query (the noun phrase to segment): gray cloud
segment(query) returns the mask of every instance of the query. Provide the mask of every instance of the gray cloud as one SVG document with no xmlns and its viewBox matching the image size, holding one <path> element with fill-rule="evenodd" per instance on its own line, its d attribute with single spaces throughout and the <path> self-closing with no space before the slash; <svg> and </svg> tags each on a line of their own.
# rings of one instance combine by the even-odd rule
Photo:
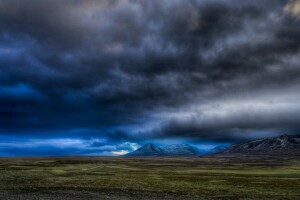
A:
<svg viewBox="0 0 300 200">
<path fill-rule="evenodd" d="M 300 36 L 300 22 L 294 11 L 292 2 L 283 0 L 250 0 L 241 2 L 237 0 L 210 0 L 172 1 L 162 0 L 144 1 L 127 0 L 123 1 L 93 0 L 86 1 L 76 0 L 59 1 L 15 0 L 1 0 L 0 5 L 0 125 L 3 133 L 18 134 L 42 132 L 57 134 L 66 131 L 80 129 L 99 130 L 96 135 L 122 140 L 139 141 L 145 139 L 169 137 L 231 141 L 251 137 L 257 133 L 277 134 L 282 131 L 294 132 L 299 129 L 299 107 L 296 102 L 300 75 L 299 58 Z"/>
</svg>

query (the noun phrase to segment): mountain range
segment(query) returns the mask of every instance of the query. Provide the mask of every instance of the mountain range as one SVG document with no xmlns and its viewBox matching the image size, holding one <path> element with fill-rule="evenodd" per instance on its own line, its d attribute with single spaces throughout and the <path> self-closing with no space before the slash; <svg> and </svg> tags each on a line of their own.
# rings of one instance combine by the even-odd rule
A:
<svg viewBox="0 0 300 200">
<path fill-rule="evenodd" d="M 200 154 L 199 150 L 198 149 L 187 144 L 179 144 L 169 145 L 162 148 L 159 147 L 153 144 L 149 143 L 132 152 L 125 155 L 126 156 L 196 156 Z"/>
<path fill-rule="evenodd" d="M 300 155 L 300 135 L 282 135 L 282 136 L 263 139 L 254 140 L 246 142 L 234 144 L 230 146 L 217 146 L 206 154 L 250 154 L 257 155 L 261 154 L 286 155 Z M 194 147 L 187 144 L 179 144 L 169 145 L 161 148 L 153 144 L 149 143 L 132 152 L 125 155 L 126 156 L 193 156 L 204 155 L 198 149 Z"/>
<path fill-rule="evenodd" d="M 227 150 L 229 146 L 227 145 L 221 145 L 217 146 L 206 153 L 209 154 L 217 154 L 222 152 L 226 150 L 226 148 Z"/>
<path fill-rule="evenodd" d="M 126 156 L 163 156 L 165 153 L 163 149 L 153 144 L 149 143 L 150 144 L 147 144 L 130 153 L 126 154 Z"/>
<path fill-rule="evenodd" d="M 218 153 L 227 154 L 279 154 L 299 154 L 300 156 L 300 135 L 282 135 L 282 136 L 263 139 L 255 140 L 247 142 L 235 144 L 223 150 L 218 152 Z"/>
</svg>

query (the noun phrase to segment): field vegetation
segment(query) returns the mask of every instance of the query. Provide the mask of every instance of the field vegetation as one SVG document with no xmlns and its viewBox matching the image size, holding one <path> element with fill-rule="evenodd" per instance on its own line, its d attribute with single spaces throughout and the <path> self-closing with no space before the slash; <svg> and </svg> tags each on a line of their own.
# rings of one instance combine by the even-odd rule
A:
<svg viewBox="0 0 300 200">
<path fill-rule="evenodd" d="M 40 158 L 0 158 L 0 194 L 10 196 L 16 194 L 35 194 L 47 192 L 59 193 L 78 192 L 82 194 L 87 193 L 98 193 L 109 199 L 108 196 L 112 195 L 112 198 L 119 199 L 114 194 L 118 194 L 120 200 L 123 195 L 128 198 L 133 197 L 140 198 L 141 195 L 151 199 L 161 198 L 170 199 L 179 198 L 177 199 L 220 198 L 228 199 L 235 198 L 259 199 L 263 198 L 276 199 L 300 199 L 300 162 L 299 158 L 294 158 L 262 156 L 258 157 L 240 156 L 216 156 L 212 157 L 184 158 L 147 158 L 107 157 L 80 157 Z"/>
</svg>

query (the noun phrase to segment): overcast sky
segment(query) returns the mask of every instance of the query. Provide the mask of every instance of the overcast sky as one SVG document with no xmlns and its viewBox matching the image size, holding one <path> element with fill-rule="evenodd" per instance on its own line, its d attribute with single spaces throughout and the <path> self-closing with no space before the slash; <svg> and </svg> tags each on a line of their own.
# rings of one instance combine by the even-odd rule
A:
<svg viewBox="0 0 300 200">
<path fill-rule="evenodd" d="M 116 155 L 136 149 L 140 145 L 149 142 L 160 144 L 181 143 L 189 143 L 207 148 L 217 144 L 238 142 L 257 138 L 300 133 L 300 0 L 116 0 L 0 0 L 0 155 Z"/>
</svg>

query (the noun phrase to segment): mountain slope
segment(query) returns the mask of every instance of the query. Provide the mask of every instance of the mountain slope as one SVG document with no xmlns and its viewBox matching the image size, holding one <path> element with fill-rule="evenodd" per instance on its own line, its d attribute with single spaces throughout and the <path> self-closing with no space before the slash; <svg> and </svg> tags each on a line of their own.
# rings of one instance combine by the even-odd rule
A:
<svg viewBox="0 0 300 200">
<path fill-rule="evenodd" d="M 159 147 L 156 146 L 156 145 L 149 143 L 130 153 L 126 154 L 126 156 L 161 156 L 165 155 L 164 150 Z"/>
<path fill-rule="evenodd" d="M 215 154 L 220 153 L 226 150 L 229 146 L 227 145 L 220 145 L 218 146 L 217 146 L 208 152 L 207 154 Z"/>
<path fill-rule="evenodd" d="M 256 140 L 248 142 L 233 145 L 221 152 L 221 153 L 234 154 L 232 153 L 249 154 L 300 154 L 300 135 L 282 135 L 282 136 L 264 139 Z"/>
<path fill-rule="evenodd" d="M 168 156 L 195 156 L 199 154 L 199 152 L 196 148 L 191 146 L 187 144 L 172 144 L 174 145 L 169 145 L 163 148 L 163 149 Z"/>
<path fill-rule="evenodd" d="M 153 144 L 149 143 L 132 152 L 125 155 L 126 156 L 195 156 L 199 155 L 199 151 L 196 148 L 186 144 L 179 144 L 169 145 L 163 148 L 161 148 Z"/>
</svg>

